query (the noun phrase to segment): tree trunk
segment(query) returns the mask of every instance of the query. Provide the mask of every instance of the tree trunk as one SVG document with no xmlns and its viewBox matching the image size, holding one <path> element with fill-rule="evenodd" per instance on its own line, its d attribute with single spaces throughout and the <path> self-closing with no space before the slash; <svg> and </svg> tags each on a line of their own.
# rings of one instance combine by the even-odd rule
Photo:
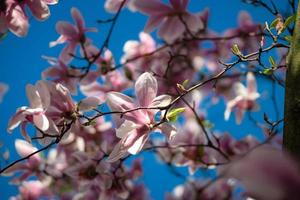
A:
<svg viewBox="0 0 300 200">
<path fill-rule="evenodd" d="M 300 162 L 300 3 L 298 7 L 295 27 L 291 46 L 288 61 L 288 66 L 286 78 L 285 98 L 284 129 L 283 144 L 285 149 L 293 155 Z"/>
</svg>

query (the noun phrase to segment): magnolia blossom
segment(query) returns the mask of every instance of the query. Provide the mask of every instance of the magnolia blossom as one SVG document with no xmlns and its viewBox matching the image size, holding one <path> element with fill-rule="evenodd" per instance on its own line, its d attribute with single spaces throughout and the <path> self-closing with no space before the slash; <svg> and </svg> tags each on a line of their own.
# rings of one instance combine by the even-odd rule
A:
<svg viewBox="0 0 300 200">
<path fill-rule="evenodd" d="M 236 36 L 240 36 L 228 41 L 227 44 L 228 48 L 232 47 L 233 43 L 238 45 L 240 50 L 242 51 L 251 52 L 256 51 L 259 46 L 260 40 L 261 40 L 261 36 L 257 35 L 261 32 L 261 28 L 259 24 L 255 24 L 252 19 L 248 12 L 244 11 L 240 11 L 238 18 L 238 21 L 239 27 L 232 29 L 227 30 L 224 34 L 227 37 Z"/>
<path fill-rule="evenodd" d="M 141 151 L 149 136 L 149 133 L 155 129 L 159 129 L 161 131 L 170 139 L 173 137 L 176 132 L 175 128 L 168 124 L 163 124 L 157 127 L 152 127 L 155 123 L 154 118 L 155 110 L 151 109 L 143 109 L 126 113 L 122 118 L 118 117 L 115 117 L 115 121 L 118 127 L 116 130 L 117 137 L 121 138 L 120 142 L 115 146 L 108 159 L 108 160 L 112 162 L 116 161 L 124 156 L 127 152 L 131 154 L 136 154 Z M 157 96 L 157 91 L 158 87 L 156 79 L 149 73 L 147 72 L 141 75 L 137 80 L 135 84 L 135 92 L 139 103 L 134 103 L 133 99 L 121 93 L 115 92 L 111 92 L 107 94 L 107 102 L 109 106 L 112 111 L 119 111 L 123 112 L 129 110 L 139 107 L 148 108 L 155 107 L 164 106 L 168 105 L 171 101 L 171 97 L 167 95 L 163 95 Z"/>
<path fill-rule="evenodd" d="M 14 130 L 21 122 L 21 131 L 24 137 L 28 140 L 29 140 L 28 134 L 26 132 L 26 125 L 28 122 L 32 123 L 39 129 L 43 131 L 46 131 L 49 127 L 49 121 L 45 113 L 48 108 L 50 104 L 50 100 L 49 96 L 50 96 L 46 83 L 42 81 L 40 81 L 35 85 L 28 84 L 26 87 L 27 98 L 28 98 L 30 105 L 30 107 L 22 106 L 24 107 L 19 108 L 14 116 L 10 119 L 8 127 L 8 132 L 12 132 L 13 128 Z"/>
<path fill-rule="evenodd" d="M 155 51 L 156 47 L 156 43 L 154 39 L 151 36 L 151 35 L 144 32 L 140 32 L 142 33 L 139 33 L 139 37 L 140 41 L 132 40 L 127 41 L 124 45 L 123 48 L 124 55 L 122 56 L 121 61 L 122 63 L 126 63 L 126 67 L 127 73 L 130 73 L 129 78 L 132 79 L 136 79 L 137 73 L 136 74 L 137 69 L 149 70 L 149 68 L 152 64 L 156 57 L 152 56 L 150 60 L 148 56 L 144 56 L 150 53 Z"/>
<path fill-rule="evenodd" d="M 210 162 L 209 159 L 210 156 L 204 150 L 202 147 L 193 147 L 183 148 L 185 147 L 170 149 L 164 148 L 158 149 L 159 154 L 161 159 L 165 162 L 170 163 L 170 162 L 176 166 L 187 166 L 190 174 L 193 175 L 198 168 L 204 165 L 199 161 L 200 159 L 207 162 Z M 207 143 L 205 136 L 203 132 L 197 123 L 193 118 L 189 118 L 186 122 L 184 126 L 180 128 L 178 132 L 170 142 L 169 145 L 173 147 L 177 147 L 178 146 L 191 144 L 195 145 L 196 144 L 203 145 Z M 162 141 L 158 141 L 158 145 L 162 145 Z"/>
<path fill-rule="evenodd" d="M 42 198 L 48 197 L 48 198 L 52 196 L 52 194 L 48 188 L 48 186 L 44 183 L 40 181 L 36 180 L 30 180 L 32 181 L 27 181 L 23 182 L 19 189 L 20 195 L 19 195 L 15 197 L 11 197 L 10 200 L 25 200 L 23 199 L 30 200 L 28 199 L 33 200 L 44 199 Z"/>
<path fill-rule="evenodd" d="M 289 199 L 294 200 L 299 199 L 300 175 L 300 171 L 297 164 L 287 155 L 280 150 L 274 148 L 268 145 L 265 145 L 252 151 L 244 158 L 231 163 L 228 167 L 226 174 L 227 177 L 233 177 L 240 181 L 244 186 L 246 190 L 246 195 L 255 199 L 270 199 L 274 200 Z"/>
<path fill-rule="evenodd" d="M 80 71 L 75 69 L 69 68 L 64 62 L 55 59 L 48 62 L 54 66 L 48 68 L 42 72 L 42 77 L 43 79 L 47 79 L 47 78 L 51 79 L 55 82 L 63 84 L 63 85 L 69 89 L 72 94 L 76 94 L 77 93 L 77 89 L 78 79 L 75 77 L 80 75 Z"/>
<path fill-rule="evenodd" d="M 163 3 L 159 0 L 151 0 L 153 1 L 145 0 L 134 0 L 133 4 L 136 9 L 141 12 L 149 15 L 149 19 L 144 30 L 147 32 L 153 31 L 152 30 L 159 25 L 158 36 L 164 39 L 168 42 L 172 42 L 183 34 L 186 29 L 185 24 L 190 31 L 195 32 L 202 28 L 203 28 L 203 24 L 200 18 L 186 11 L 186 8 L 188 4 L 188 0 L 170 0 L 171 5 L 167 5 Z"/>
<path fill-rule="evenodd" d="M 14 174 L 18 172 L 21 172 L 21 176 L 17 177 L 14 178 L 11 182 L 15 184 L 21 183 L 23 181 L 32 176 L 36 176 L 40 177 L 41 174 L 39 169 L 43 162 L 39 154 L 35 154 L 32 156 L 23 163 L 18 163 L 15 165 L 11 167 L 6 171 L 5 170 L 5 175 L 9 175 Z M 23 158 L 37 151 L 37 148 L 32 146 L 31 144 L 23 140 L 17 139 L 15 142 L 15 147 L 18 154 L 20 156 Z"/>
<path fill-rule="evenodd" d="M 3 0 L 2 2 L 1 0 L 0 15 L 0 33 L 3 33 L 8 29 L 16 35 L 20 37 L 27 35 L 29 24 L 28 20 L 29 21 L 28 17 L 25 12 L 26 7 L 28 7 L 31 12 L 36 19 L 41 20 L 45 20 L 50 16 L 50 12 L 48 6 L 49 5 L 53 5 L 59 2 L 57 1 L 59 0 L 25 0 L 21 1 L 13 0 Z"/>
<path fill-rule="evenodd" d="M 83 44 L 86 42 L 85 33 L 90 31 L 94 32 L 98 30 L 94 28 L 89 28 L 85 27 L 85 22 L 79 10 L 75 8 L 72 8 L 71 11 L 72 18 L 73 18 L 76 24 L 77 25 L 73 25 L 68 22 L 63 21 L 59 21 L 56 25 L 56 31 L 61 35 L 56 41 L 50 42 L 50 48 L 59 44 L 67 43 L 67 44 L 62 51 L 60 55 L 60 60 L 61 60 L 66 63 L 72 59 L 72 54 L 74 54 L 77 45 L 81 43 Z"/>
<path fill-rule="evenodd" d="M 250 73 L 247 73 L 247 87 L 245 87 L 242 83 L 238 82 L 233 85 L 233 89 L 235 93 L 235 97 L 227 102 L 227 104 L 226 109 L 224 114 L 225 120 L 228 120 L 233 109 L 234 110 L 235 110 L 236 121 L 239 125 L 243 117 L 245 111 L 250 110 L 257 110 L 258 108 L 258 104 L 256 103 L 256 99 L 260 97 L 260 95 L 257 91 L 257 89 L 255 77 L 252 72 L 248 72 Z"/>
<path fill-rule="evenodd" d="M 211 148 L 201 146 L 207 144 L 208 142 L 203 131 L 197 122 L 194 118 L 187 118 L 187 120 L 184 125 L 184 126 L 180 128 L 178 132 L 174 137 L 172 141 L 167 144 L 161 141 L 155 141 L 157 145 L 168 145 L 175 148 L 162 148 L 157 150 L 159 153 L 159 158 L 163 160 L 164 162 L 173 164 L 180 167 L 184 166 L 188 167 L 189 174 L 193 175 L 198 168 L 215 168 L 218 163 L 227 163 L 227 159 L 225 159 L 223 155 Z M 236 140 L 227 133 L 224 133 L 220 135 L 215 135 L 218 141 L 218 144 L 212 137 L 212 144 L 219 147 L 222 152 L 229 158 L 233 158 L 240 157 L 260 143 L 253 137 L 248 136 L 240 140 Z"/>
<path fill-rule="evenodd" d="M 68 88 L 71 93 L 71 94 L 76 95 L 77 93 L 77 88 L 78 84 L 82 84 L 85 85 L 89 84 L 93 82 L 97 79 L 98 75 L 98 73 L 93 71 L 89 72 L 84 78 L 80 79 L 81 71 L 78 69 L 71 68 L 67 66 L 67 64 L 62 61 L 55 58 L 49 57 L 44 57 L 52 66 L 48 68 L 42 72 L 42 78 L 44 79 L 48 79 L 56 83 L 58 83 L 62 84 L 66 87 Z"/>
<path fill-rule="evenodd" d="M 9 88 L 9 86 L 3 83 L 0 83 L 0 104 L 2 101 L 4 96 L 7 92 Z"/>
<path fill-rule="evenodd" d="M 99 105 L 99 99 L 95 97 L 89 96 L 82 100 L 77 104 L 74 102 L 68 89 L 62 85 L 51 82 L 43 81 L 38 81 L 35 86 L 28 84 L 26 88 L 27 96 L 30 103 L 30 107 L 25 106 L 18 109 L 16 113 L 10 120 L 8 126 L 8 132 L 10 132 L 14 129 L 21 123 L 21 132 L 24 137 L 27 141 L 30 141 L 30 137 L 26 131 L 26 125 L 28 122 L 34 124 L 38 128 L 39 134 L 44 133 L 51 135 L 59 135 L 59 128 L 55 125 L 72 120 L 77 119 L 77 115 L 79 112 L 83 112 L 91 110 Z"/>
<path fill-rule="evenodd" d="M 124 54 L 121 60 L 123 61 L 121 62 L 126 62 L 126 61 L 136 57 L 145 55 L 145 54 L 153 52 L 156 48 L 156 44 L 153 38 L 148 34 L 144 32 L 139 33 L 139 37 L 140 41 L 132 40 L 127 41 L 124 46 L 123 48 Z"/>
</svg>

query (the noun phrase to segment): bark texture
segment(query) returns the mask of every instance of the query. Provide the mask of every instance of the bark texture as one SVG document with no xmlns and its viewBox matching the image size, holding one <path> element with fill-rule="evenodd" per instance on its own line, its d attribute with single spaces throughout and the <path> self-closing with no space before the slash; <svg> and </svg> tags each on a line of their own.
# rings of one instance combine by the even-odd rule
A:
<svg viewBox="0 0 300 200">
<path fill-rule="evenodd" d="M 284 127 L 284 131 L 283 142 L 284 148 L 300 161 L 300 5 L 299 3 L 297 13 L 296 22 L 292 42 L 288 59 L 288 66 L 286 78 L 285 98 Z"/>
</svg>

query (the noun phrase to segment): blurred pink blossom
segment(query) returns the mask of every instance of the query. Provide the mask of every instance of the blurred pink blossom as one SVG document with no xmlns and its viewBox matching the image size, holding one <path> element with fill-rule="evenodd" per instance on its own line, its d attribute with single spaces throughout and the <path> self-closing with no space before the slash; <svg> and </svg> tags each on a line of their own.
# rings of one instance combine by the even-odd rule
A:
<svg viewBox="0 0 300 200">
<path fill-rule="evenodd" d="M 184 32 L 186 28 L 184 24 L 185 23 L 190 31 L 195 32 L 203 28 L 203 24 L 200 18 L 190 13 L 186 10 L 189 0 L 170 0 L 170 5 L 166 5 L 159 0 L 154 0 L 150 1 L 146 0 L 134 0 L 133 4 L 135 9 L 149 16 L 149 19 L 145 27 L 145 32 L 151 32 L 154 28 L 158 27 L 158 36 L 162 38 L 168 42 L 172 42 L 180 37 Z M 183 19 L 184 23 L 180 20 Z"/>
<path fill-rule="evenodd" d="M 248 72 L 247 75 L 247 87 L 245 87 L 242 83 L 238 82 L 233 85 L 233 91 L 235 94 L 234 98 L 228 101 L 226 107 L 226 109 L 224 115 L 225 120 L 228 120 L 232 111 L 234 110 L 235 111 L 236 121 L 237 124 L 240 124 L 241 121 L 246 110 L 247 111 L 253 111 L 257 110 L 260 106 L 256 103 L 256 99 L 260 97 L 260 95 L 257 91 L 256 80 L 254 75 L 252 72 Z"/>
<path fill-rule="evenodd" d="M 29 26 L 29 21 L 28 17 L 25 12 L 26 8 L 27 6 L 35 18 L 42 21 L 47 19 L 50 15 L 50 11 L 49 10 L 48 5 L 53 5 L 59 2 L 57 1 L 59 0 L 25 0 L 21 1 L 15 0 L 7 0 L 1 2 L 2 5 L 0 11 L 0 33 L 4 33 L 8 29 L 16 35 L 20 37 L 26 36 Z"/>
</svg>

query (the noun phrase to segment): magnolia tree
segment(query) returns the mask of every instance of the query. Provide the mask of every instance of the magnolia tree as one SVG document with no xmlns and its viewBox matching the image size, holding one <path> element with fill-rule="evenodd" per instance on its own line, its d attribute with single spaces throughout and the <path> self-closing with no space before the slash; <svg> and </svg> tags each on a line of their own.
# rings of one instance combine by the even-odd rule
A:
<svg viewBox="0 0 300 200">
<path fill-rule="evenodd" d="M 300 21 L 296 1 L 289 0 L 287 9 L 282 13 L 279 2 L 256 0 L 244 0 L 243 3 L 263 8 L 273 16 L 274 21 L 259 23 L 254 22 L 248 12 L 241 11 L 238 17 L 238 26 L 219 33 L 209 28 L 210 14 L 207 9 L 193 13 L 188 10 L 189 0 L 106 0 L 103 5 L 112 18 L 99 20 L 99 24 L 107 24 L 110 30 L 105 34 L 86 24 L 83 16 L 77 8 L 71 8 L 72 21 L 57 21 L 56 28 L 59 38 L 49 43 L 50 47 L 64 45 L 58 57 L 44 57 L 49 63 L 50 67 L 43 71 L 40 80 L 25 87 L 29 105 L 19 107 L 9 121 L 7 130 L 10 134 L 19 126 L 22 138 L 15 141 L 15 148 L 21 159 L 11 160 L 0 167 L 1 176 L 11 176 L 11 183 L 19 186 L 19 193 L 10 199 L 97 199 L 101 200 L 134 199 L 151 199 L 147 188 L 139 179 L 144 170 L 139 155 L 145 151 L 150 151 L 176 176 L 183 180 L 182 184 L 177 186 L 165 196 L 167 200 L 200 199 L 218 200 L 233 199 L 299 199 L 300 178 L 299 163 L 300 152 L 299 111 L 300 88 L 299 57 Z M 3 37 L 9 32 L 23 38 L 29 30 L 29 13 L 39 20 L 46 20 L 50 13 L 48 5 L 57 4 L 57 0 L 3 0 L 0 5 L 0 31 Z M 148 20 L 137 41 L 131 40 L 124 43 L 122 59 L 117 62 L 109 48 L 110 39 L 121 13 L 126 9 L 148 16 Z M 244 127 L 240 123 L 248 123 L 264 136 L 257 139 L 258 132 L 238 139 L 207 115 L 215 107 L 225 121 L 234 118 L 230 126 Z M 286 88 L 285 116 L 281 115 L 284 106 L 278 105 L 276 90 L 266 91 L 269 86 Z M 97 47 L 87 35 L 88 31 L 105 38 L 102 45 Z M 275 117 L 263 112 L 260 98 L 277 113 Z M 194 175 L 200 170 L 214 170 L 214 174 L 205 178 Z M 1 98 L 8 88 L 6 84 L 0 83 Z M 183 167 L 188 169 L 188 176 L 176 170 Z M 9 160 L 9 152 L 3 152 L 2 160 Z M 256 84 L 258 78 L 265 84 Z M 248 132 L 244 128 L 237 131 Z M 125 162 L 134 156 L 131 162 Z"/>
</svg>

